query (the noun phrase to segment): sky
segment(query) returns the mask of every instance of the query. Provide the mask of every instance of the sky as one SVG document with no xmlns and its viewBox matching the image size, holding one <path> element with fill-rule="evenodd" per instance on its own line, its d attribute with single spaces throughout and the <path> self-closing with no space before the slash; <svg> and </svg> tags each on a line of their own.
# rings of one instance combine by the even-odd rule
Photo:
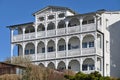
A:
<svg viewBox="0 0 120 80">
<path fill-rule="evenodd" d="M 6 26 L 18 24 L 29 22 L 34 22 L 34 16 L 32 16 L 33 13 L 49 5 L 58 6 L 68 7 L 69 8 L 79 13 L 85 13 L 95 11 L 100 9 L 104 9 L 112 11 L 119 10 L 120 10 L 120 0 L 0 0 L 0 61 L 4 61 L 6 59 L 10 57 L 10 31 Z"/>
</svg>

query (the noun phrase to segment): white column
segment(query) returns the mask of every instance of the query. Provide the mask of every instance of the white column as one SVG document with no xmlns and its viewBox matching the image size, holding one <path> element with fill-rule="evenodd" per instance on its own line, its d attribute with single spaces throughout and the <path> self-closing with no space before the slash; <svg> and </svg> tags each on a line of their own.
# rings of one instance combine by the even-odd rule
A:
<svg viewBox="0 0 120 80">
<path fill-rule="evenodd" d="M 80 32 L 82 32 L 82 25 L 83 19 L 81 17 L 79 21 L 80 21 Z"/>
<path fill-rule="evenodd" d="M 96 55 L 94 60 L 95 64 L 95 71 L 97 71 L 97 57 Z"/>
<path fill-rule="evenodd" d="M 66 34 L 68 34 L 68 23 L 70 22 L 66 21 Z"/>
<path fill-rule="evenodd" d="M 98 54 L 97 51 L 97 32 L 95 32 L 95 39 L 94 43 L 95 49 L 95 53 Z"/>
<path fill-rule="evenodd" d="M 58 23 L 57 18 L 57 14 L 56 12 L 55 18 L 56 18 L 55 22 L 55 26 L 56 36 L 57 34 L 57 29 Z"/>
<path fill-rule="evenodd" d="M 14 34 L 13 35 L 14 29 L 11 29 L 11 42 L 13 42 L 13 38 Z"/>
<path fill-rule="evenodd" d="M 37 38 L 37 24 L 34 23 L 35 31 L 35 38 Z"/>
<path fill-rule="evenodd" d="M 66 58 L 68 55 L 68 37 L 66 35 Z"/>
<path fill-rule="evenodd" d="M 35 41 L 35 60 L 37 60 L 37 41 Z"/>
<path fill-rule="evenodd" d="M 67 59 L 66 60 L 66 70 L 68 70 L 69 63 Z"/>
<path fill-rule="evenodd" d="M 94 22 L 96 26 L 95 25 L 95 29 L 96 31 L 98 26 L 97 23 L 97 19 L 95 15 L 94 17 Z"/>
<path fill-rule="evenodd" d="M 14 44 L 11 44 L 11 62 L 12 64 L 13 52 L 14 48 Z"/>
<path fill-rule="evenodd" d="M 23 52 L 23 57 L 25 57 L 25 44 L 23 43 L 22 45 L 23 49 L 22 54 Z"/>
<path fill-rule="evenodd" d="M 58 49 L 57 45 L 58 43 L 58 39 L 56 37 L 55 44 L 55 50 L 56 52 L 55 53 L 57 59 L 57 53 Z"/>
<path fill-rule="evenodd" d="M 22 32 L 23 30 L 23 34 L 21 35 L 23 35 L 22 39 L 24 40 L 25 31 L 25 27 L 23 27 Z"/>
<path fill-rule="evenodd" d="M 47 38 L 47 14 L 45 17 L 45 35 Z"/>
<path fill-rule="evenodd" d="M 82 67 L 83 61 L 84 60 L 80 59 L 80 71 L 82 71 Z"/>
<path fill-rule="evenodd" d="M 80 35 L 80 55 L 82 55 L 82 35 Z"/>
<path fill-rule="evenodd" d="M 45 59 L 47 59 L 47 54 L 48 56 L 47 51 L 47 41 L 45 41 Z"/>
</svg>

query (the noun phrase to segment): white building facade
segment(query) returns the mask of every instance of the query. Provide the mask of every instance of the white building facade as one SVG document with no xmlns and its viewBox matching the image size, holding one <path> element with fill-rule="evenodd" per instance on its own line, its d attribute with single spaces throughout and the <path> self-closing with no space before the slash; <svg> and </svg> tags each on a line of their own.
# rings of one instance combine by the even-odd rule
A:
<svg viewBox="0 0 120 80">
<path fill-rule="evenodd" d="M 41 66 L 59 70 L 70 69 L 77 72 L 81 71 L 85 73 L 90 73 L 95 71 L 99 71 L 102 75 L 106 76 L 110 76 L 111 75 L 115 76 L 118 75 L 111 74 L 111 66 L 116 66 L 115 64 L 111 65 L 111 61 L 110 56 L 111 58 L 110 47 L 110 33 L 109 29 L 108 29 L 110 25 L 120 20 L 120 12 L 110 11 L 112 12 L 108 11 L 101 10 L 94 12 L 82 14 L 78 14 L 71 10 L 71 9 L 64 7 L 52 6 L 48 6 L 38 11 L 33 14 L 35 18 L 35 22 L 32 22 L 21 24 L 9 26 L 11 33 L 11 57 L 14 57 L 15 52 L 14 51 L 14 47 L 17 46 L 18 48 L 18 56 L 22 56 L 25 57 L 29 56 L 34 63 Z"/>
</svg>

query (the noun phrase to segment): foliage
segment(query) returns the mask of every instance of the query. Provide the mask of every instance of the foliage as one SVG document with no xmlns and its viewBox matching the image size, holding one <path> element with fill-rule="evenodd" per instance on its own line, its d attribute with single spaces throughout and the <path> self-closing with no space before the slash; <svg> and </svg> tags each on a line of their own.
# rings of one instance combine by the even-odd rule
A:
<svg viewBox="0 0 120 80">
<path fill-rule="evenodd" d="M 64 77 L 69 80 L 119 80 L 114 78 L 108 77 L 104 77 L 98 72 L 96 71 L 90 74 L 85 74 L 81 72 L 76 73 L 74 76 L 66 75 Z"/>
</svg>

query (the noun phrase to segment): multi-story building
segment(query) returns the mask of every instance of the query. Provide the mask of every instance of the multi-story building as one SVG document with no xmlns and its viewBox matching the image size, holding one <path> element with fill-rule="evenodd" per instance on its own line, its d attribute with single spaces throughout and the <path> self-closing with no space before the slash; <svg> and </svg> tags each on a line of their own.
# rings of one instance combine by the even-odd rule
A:
<svg viewBox="0 0 120 80">
<path fill-rule="evenodd" d="M 118 67 L 119 66 L 119 57 L 118 59 L 114 58 L 120 55 L 117 52 L 114 43 L 111 50 L 110 47 L 111 45 L 110 38 L 116 40 L 110 36 L 110 30 L 114 30 L 114 31 L 112 31 L 111 31 L 114 37 L 114 33 L 118 31 L 113 29 L 114 24 L 120 20 L 120 12 L 118 11 L 112 11 L 100 10 L 93 12 L 83 14 L 79 14 L 68 8 L 64 7 L 52 6 L 48 6 L 34 13 L 33 16 L 35 17 L 35 21 L 27 23 L 9 26 L 11 33 L 11 57 L 15 56 L 14 55 L 14 46 L 18 46 L 18 56 L 23 56 L 23 57 L 27 56 L 31 57 L 31 60 L 36 64 L 42 66 L 60 70 L 66 69 L 70 69 L 77 72 L 77 71 L 81 71 L 85 73 L 90 73 L 94 71 L 99 71 L 102 75 L 107 76 L 111 76 L 109 75 L 115 76 L 119 76 L 120 71 Z M 113 55 L 115 57 L 110 57 Z M 116 52 L 116 54 L 113 53 Z M 113 60 L 116 59 L 116 61 Z M 118 41 L 119 43 L 119 38 Z"/>
</svg>

